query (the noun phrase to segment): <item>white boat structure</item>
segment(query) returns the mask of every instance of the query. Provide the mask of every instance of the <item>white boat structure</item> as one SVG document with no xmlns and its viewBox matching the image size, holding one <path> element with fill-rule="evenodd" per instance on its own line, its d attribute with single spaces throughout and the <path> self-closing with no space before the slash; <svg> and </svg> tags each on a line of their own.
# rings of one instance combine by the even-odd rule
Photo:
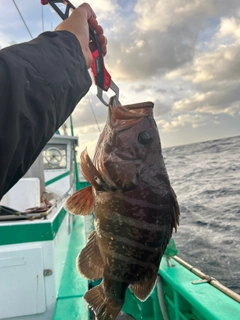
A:
<svg viewBox="0 0 240 320">
<path fill-rule="evenodd" d="M 75 147 L 77 143 L 77 137 L 56 135 L 49 142 L 43 150 L 43 166 L 38 160 L 25 177 L 20 180 L 3 198 L 1 202 L 2 207 L 0 217 L 0 319 L 52 319 L 57 299 L 66 258 L 74 217 L 64 210 L 64 203 L 67 197 L 74 192 L 76 184 L 74 157 Z M 42 181 L 46 187 L 42 188 Z M 16 210 L 11 212 L 10 208 Z"/>
</svg>

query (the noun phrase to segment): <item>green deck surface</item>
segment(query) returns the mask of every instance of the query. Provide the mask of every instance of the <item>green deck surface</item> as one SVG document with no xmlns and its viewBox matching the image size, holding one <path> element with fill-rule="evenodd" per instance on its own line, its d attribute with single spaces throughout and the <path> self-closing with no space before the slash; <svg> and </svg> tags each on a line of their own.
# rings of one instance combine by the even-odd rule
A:
<svg viewBox="0 0 240 320">
<path fill-rule="evenodd" d="M 157 288 L 155 287 L 150 297 L 144 302 L 140 302 L 129 289 L 127 292 L 125 298 L 125 302 L 122 309 L 125 313 L 133 317 L 137 320 L 163 320 L 161 310 L 159 305 L 157 292 Z"/>
<path fill-rule="evenodd" d="M 57 304 L 55 310 L 54 320 L 77 320 L 75 319 L 82 320 L 88 320 L 89 318 L 88 311 L 88 307 L 82 297 L 71 297 L 73 298 L 60 299 L 57 300 Z"/>
<path fill-rule="evenodd" d="M 200 279 L 197 276 L 185 268 L 176 261 L 172 260 L 174 267 L 168 267 L 164 257 L 161 263 L 160 273 L 163 283 L 163 288 L 167 310 L 169 315 L 169 320 L 240 320 L 240 304 L 225 295 L 208 283 L 193 285 L 192 281 Z M 80 276 L 76 271 L 75 262 L 77 256 L 80 250 L 84 247 L 85 241 L 85 234 L 84 219 L 81 217 L 76 217 L 72 232 L 67 256 L 58 296 L 55 312 L 54 320 L 72 320 L 76 319 L 83 320 L 89 320 L 89 315 L 88 308 L 83 298 L 83 296 L 88 289 L 88 281 Z M 158 301 L 157 289 L 156 287 L 149 298 L 145 302 L 141 302 L 128 290 L 123 308 L 123 311 L 138 320 L 163 320 Z"/>
<path fill-rule="evenodd" d="M 76 217 L 75 222 L 74 222 L 67 255 L 58 295 L 55 311 L 54 320 L 71 320 L 75 319 L 88 320 L 89 318 L 88 307 L 83 297 L 88 289 L 88 281 L 80 276 L 77 271 L 75 265 L 76 258 L 79 252 L 81 251 L 85 244 L 85 234 L 84 219 L 81 217 Z"/>
</svg>

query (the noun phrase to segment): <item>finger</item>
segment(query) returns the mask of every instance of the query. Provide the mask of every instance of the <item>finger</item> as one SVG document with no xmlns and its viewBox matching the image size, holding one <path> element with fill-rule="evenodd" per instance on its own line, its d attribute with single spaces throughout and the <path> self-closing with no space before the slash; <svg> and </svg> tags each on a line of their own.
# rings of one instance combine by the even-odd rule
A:
<svg viewBox="0 0 240 320">
<path fill-rule="evenodd" d="M 107 43 L 105 36 L 102 34 L 101 33 L 98 37 L 99 43 L 102 45 L 106 45 Z"/>
<path fill-rule="evenodd" d="M 91 18 L 96 19 L 96 17 L 97 17 L 95 13 L 91 7 L 88 3 L 84 3 L 80 5 L 77 9 L 82 8 L 79 10 L 84 9 L 86 11 L 87 15 L 87 20 L 89 20 Z"/>
<path fill-rule="evenodd" d="M 103 29 L 99 24 L 95 29 L 98 35 L 102 35 L 104 33 Z"/>
<path fill-rule="evenodd" d="M 99 39 L 99 42 L 101 46 L 103 54 L 106 55 L 107 51 L 107 41 L 106 37 L 102 34 L 101 34 L 98 39 Z"/>
<path fill-rule="evenodd" d="M 97 22 L 96 18 L 92 17 L 91 16 L 88 20 L 90 24 L 91 24 L 94 29 L 97 29 L 98 27 L 98 20 Z"/>
<path fill-rule="evenodd" d="M 102 47 L 102 52 L 104 56 L 107 54 L 107 46 L 105 45 L 100 46 Z"/>
</svg>

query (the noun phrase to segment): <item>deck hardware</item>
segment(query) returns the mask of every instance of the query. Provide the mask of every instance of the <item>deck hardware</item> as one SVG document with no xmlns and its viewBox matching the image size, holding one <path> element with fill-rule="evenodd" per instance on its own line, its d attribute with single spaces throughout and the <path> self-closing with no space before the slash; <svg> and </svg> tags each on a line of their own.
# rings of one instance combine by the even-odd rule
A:
<svg viewBox="0 0 240 320">
<path fill-rule="evenodd" d="M 203 279 L 197 280 L 192 281 L 191 283 L 195 285 L 200 284 L 206 283 L 210 283 L 212 280 L 216 280 L 216 279 L 210 276 L 206 275 Z"/>
<path fill-rule="evenodd" d="M 51 276 L 53 273 L 54 272 L 50 269 L 44 269 L 43 272 L 43 276 Z"/>
<path fill-rule="evenodd" d="M 171 263 L 171 257 L 166 257 L 166 260 L 168 267 L 175 267 L 175 265 Z"/>
</svg>

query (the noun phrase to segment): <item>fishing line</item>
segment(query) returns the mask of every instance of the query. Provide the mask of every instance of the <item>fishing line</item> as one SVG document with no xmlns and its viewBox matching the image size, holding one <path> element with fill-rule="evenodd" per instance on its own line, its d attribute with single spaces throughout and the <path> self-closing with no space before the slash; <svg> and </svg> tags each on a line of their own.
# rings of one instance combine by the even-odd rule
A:
<svg viewBox="0 0 240 320">
<path fill-rule="evenodd" d="M 12 0 L 21 18 L 30 36 L 32 40 L 33 38 L 33 37 L 24 19 L 16 3 L 15 4 L 15 0 Z"/>
<path fill-rule="evenodd" d="M 97 119 L 94 111 L 90 100 L 89 97 L 88 95 L 88 97 L 89 103 L 94 117 L 96 124 L 100 133 L 101 133 L 101 132 Z"/>
</svg>

